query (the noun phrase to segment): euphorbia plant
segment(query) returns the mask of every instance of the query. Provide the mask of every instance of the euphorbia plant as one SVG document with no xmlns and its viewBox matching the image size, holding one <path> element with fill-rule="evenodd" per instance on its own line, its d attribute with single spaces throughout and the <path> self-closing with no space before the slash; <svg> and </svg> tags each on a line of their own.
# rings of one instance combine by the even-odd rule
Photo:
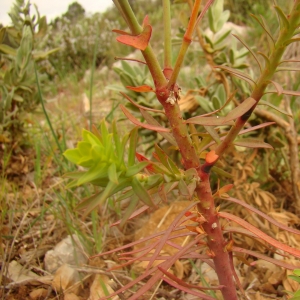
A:
<svg viewBox="0 0 300 300">
<path fill-rule="evenodd" d="M 199 258 L 214 268 L 219 278 L 219 285 L 211 288 L 220 290 L 224 298 L 230 300 L 237 299 L 237 287 L 242 291 L 241 285 L 233 267 L 233 253 L 239 252 L 265 259 L 285 268 L 294 269 L 292 265 L 249 250 L 236 247 L 231 236 L 235 232 L 247 235 L 274 249 L 279 249 L 299 258 L 300 251 L 279 242 L 237 216 L 220 210 L 215 204 L 215 198 L 223 199 L 238 204 L 259 215 L 280 228 L 299 235 L 298 231 L 283 225 L 240 200 L 229 197 L 226 193 L 234 186 L 230 185 L 223 186 L 213 193 L 210 181 L 210 173 L 237 136 L 270 125 L 269 123 L 243 129 L 250 116 L 269 86 L 275 87 L 275 91 L 270 92 L 290 95 L 298 93 L 285 90 L 279 83 L 272 80 L 274 73 L 281 70 L 281 58 L 286 47 L 300 38 L 293 38 L 298 32 L 300 21 L 300 0 L 295 0 L 290 14 L 286 16 L 279 6 L 274 6 L 281 26 L 277 36 L 273 36 L 262 19 L 257 18 L 271 42 L 269 53 L 259 53 L 263 59 L 263 64 L 252 49 L 248 48 L 259 67 L 260 75 L 255 80 L 246 74 L 226 66 L 217 66 L 228 74 L 243 79 L 250 85 L 251 94 L 225 116 L 201 115 L 184 120 L 179 107 L 180 95 L 180 88 L 177 83 L 178 75 L 195 30 L 214 0 L 207 0 L 199 15 L 202 0 L 188 1 L 192 7 L 188 25 L 174 67 L 172 63 L 171 26 L 170 17 L 170 0 L 163 0 L 164 16 L 164 67 L 161 67 L 150 44 L 152 29 L 148 16 L 144 18 L 142 25 L 139 24 L 127 0 L 113 0 L 131 31 L 114 30 L 119 34 L 117 41 L 141 51 L 153 79 L 154 86 L 145 85 L 136 87 L 128 86 L 128 89 L 138 92 L 154 92 L 163 109 L 162 111 L 141 106 L 124 94 L 126 98 L 139 109 L 146 123 L 135 118 L 124 106 L 120 106 L 126 117 L 137 126 L 127 135 L 121 138 L 114 123 L 110 134 L 103 121 L 99 132 L 95 127 L 92 133 L 84 130 L 83 139 L 76 148 L 65 152 L 65 156 L 71 161 L 88 169 L 68 175 L 74 179 L 69 186 L 76 186 L 87 182 L 100 187 L 100 191 L 91 197 L 82 201 L 77 208 L 85 208 L 85 215 L 111 196 L 115 194 L 118 201 L 131 198 L 122 220 L 114 225 L 121 224 L 146 210 L 151 206 L 155 207 L 161 199 L 165 199 L 169 192 L 176 189 L 182 195 L 191 200 L 191 204 L 173 221 L 169 229 L 112 251 L 122 250 L 146 241 L 153 241 L 141 249 L 125 253 L 123 259 L 128 261 L 123 266 L 142 260 L 149 260 L 146 272 L 119 290 L 115 294 L 121 293 L 140 281 L 147 278 L 148 282 L 129 299 L 137 299 L 158 282 L 162 280 L 181 290 L 204 299 L 213 299 L 201 291 L 202 287 L 189 284 L 172 275 L 168 270 L 179 258 Z M 155 160 L 150 160 L 136 152 L 138 127 L 156 131 L 180 152 L 182 164 L 176 164 L 157 144 L 153 155 Z M 242 139 L 238 144 L 252 148 L 271 148 L 271 146 L 259 140 Z M 199 141 L 196 130 L 202 126 L 206 129 L 213 142 L 203 145 Z M 162 127 L 151 115 L 152 111 L 165 114 L 169 124 L 168 128 Z M 176 254 L 171 256 L 162 256 L 160 252 L 166 243 L 179 250 Z M 184 246 L 178 245 L 171 240 L 177 236 L 190 236 L 190 242 Z M 221 227 L 220 218 L 240 224 L 239 228 L 228 225 Z M 215 128 L 222 126 L 229 129 L 221 137 Z M 194 221 L 194 225 L 183 225 L 186 220 Z M 189 229 L 184 233 L 175 233 L 182 228 Z M 143 202 L 143 206 L 136 209 L 139 200 Z M 154 265 L 155 259 L 163 262 Z M 126 155 L 126 143 L 130 144 Z M 196 210 L 190 210 L 195 206 Z"/>
</svg>

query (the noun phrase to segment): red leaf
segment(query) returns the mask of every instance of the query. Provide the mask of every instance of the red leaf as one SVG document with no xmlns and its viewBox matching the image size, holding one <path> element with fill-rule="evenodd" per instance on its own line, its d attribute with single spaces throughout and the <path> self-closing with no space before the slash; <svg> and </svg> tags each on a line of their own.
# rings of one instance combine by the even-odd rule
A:
<svg viewBox="0 0 300 300">
<path fill-rule="evenodd" d="M 284 244 L 269 236 L 254 226 L 245 221 L 244 220 L 229 213 L 223 212 L 219 212 L 219 216 L 233 221 L 238 224 L 245 228 L 256 235 L 259 238 L 265 241 L 276 248 L 284 251 L 291 254 L 296 257 L 300 258 L 300 250 L 296 249 Z"/>
<path fill-rule="evenodd" d="M 149 20 L 149 19 L 148 15 L 146 15 L 143 21 L 143 28 L 144 28 L 148 25 L 150 25 Z"/>
<path fill-rule="evenodd" d="M 153 88 L 147 85 L 141 85 L 143 86 L 134 87 L 130 86 L 126 86 L 126 88 L 136 92 L 154 92 L 154 90 L 152 89 Z"/>
<path fill-rule="evenodd" d="M 166 128 L 160 126 L 156 126 L 143 123 L 138 120 L 132 115 L 130 113 L 123 105 L 120 105 L 120 107 L 127 118 L 133 123 L 138 126 L 151 130 L 159 132 L 170 132 L 170 130 Z"/>
<path fill-rule="evenodd" d="M 148 171 L 152 173 L 155 172 L 155 171 L 152 165 L 152 162 L 144 156 L 140 154 L 137 151 L 135 155 L 139 162 L 143 162 L 144 161 L 150 162 L 150 165 L 149 165 L 145 167 Z"/>
<path fill-rule="evenodd" d="M 133 47 L 140 50 L 145 50 L 151 37 L 152 32 L 152 28 L 151 25 L 146 25 L 143 30 L 140 34 L 136 36 L 132 35 L 124 35 L 124 34 L 118 37 L 117 36 L 117 41 L 119 41 L 119 42 Z"/>
<path fill-rule="evenodd" d="M 131 34 L 122 30 L 114 29 L 111 31 L 113 32 L 124 35 L 131 35 Z"/>
<path fill-rule="evenodd" d="M 219 157 L 215 152 L 216 151 L 212 150 L 208 153 L 207 152 L 205 159 L 206 163 L 211 164 L 215 163 Z"/>
</svg>

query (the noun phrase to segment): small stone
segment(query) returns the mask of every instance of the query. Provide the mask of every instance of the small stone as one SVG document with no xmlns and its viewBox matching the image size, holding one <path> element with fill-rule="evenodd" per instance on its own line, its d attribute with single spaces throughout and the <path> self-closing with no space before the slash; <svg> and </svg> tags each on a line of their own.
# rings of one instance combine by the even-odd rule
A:
<svg viewBox="0 0 300 300">
<path fill-rule="evenodd" d="M 10 262 L 8 266 L 8 275 L 7 277 L 12 281 L 16 283 L 20 283 L 25 281 L 32 282 L 32 283 L 37 281 L 36 280 L 40 277 L 38 275 L 31 271 L 23 268 L 23 266 L 16 261 L 14 260 Z"/>
<path fill-rule="evenodd" d="M 45 266 L 45 270 L 53 274 L 58 268 L 64 264 L 77 265 L 82 265 L 87 263 L 87 258 L 84 254 L 83 247 L 77 235 L 73 235 L 72 238 L 69 236 L 57 244 L 53 250 L 47 251 L 44 261 Z"/>
<path fill-rule="evenodd" d="M 39 288 L 34 290 L 29 294 L 30 298 L 30 299 L 35 300 L 40 300 L 46 298 L 48 294 L 48 291 L 46 289 L 42 288 Z"/>
<path fill-rule="evenodd" d="M 57 270 L 54 276 L 52 283 L 52 287 L 58 292 L 62 290 L 63 291 L 75 284 L 76 282 L 80 281 L 80 279 L 78 271 L 72 268 L 66 264 L 64 264 Z"/>
</svg>

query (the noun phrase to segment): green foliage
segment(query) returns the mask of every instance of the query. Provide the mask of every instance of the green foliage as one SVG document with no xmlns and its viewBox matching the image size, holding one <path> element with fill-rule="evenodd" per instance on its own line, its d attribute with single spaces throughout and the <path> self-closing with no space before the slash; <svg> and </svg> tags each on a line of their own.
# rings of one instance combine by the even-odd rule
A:
<svg viewBox="0 0 300 300">
<path fill-rule="evenodd" d="M 25 4 L 24 0 L 17 0 L 9 14 L 11 18 L 13 26 L 0 28 L 0 85 L 2 96 L 2 100 L 0 106 L 0 141 L 7 143 L 18 143 L 22 144 L 26 143 L 26 139 L 23 135 L 26 114 L 35 110 L 39 103 L 37 92 L 34 68 L 34 64 L 48 57 L 49 55 L 57 50 L 40 51 L 44 44 L 47 37 L 47 25 L 46 18 L 40 16 L 36 7 L 36 15 L 32 17 L 30 13 L 30 3 Z M 40 66 L 38 70 L 43 70 Z M 42 76 L 39 77 L 43 80 Z"/>
<path fill-rule="evenodd" d="M 110 20 L 100 13 L 93 14 L 92 16 L 85 16 L 81 11 L 79 15 L 71 16 L 71 7 L 69 7 L 69 11 L 61 17 L 56 19 L 51 28 L 47 44 L 47 47 L 52 48 L 58 47 L 60 50 L 49 58 L 49 61 L 54 69 L 54 70 L 48 72 L 52 75 L 58 74 L 62 78 L 70 73 L 74 73 L 78 79 L 82 78 L 85 72 L 92 64 L 94 52 L 93 51 L 97 38 L 99 45 L 96 55 L 96 65 L 97 67 L 103 64 L 110 65 L 113 61 L 113 56 L 111 52 L 112 48 L 116 49 L 115 35 L 111 30 L 119 26 L 118 20 Z"/>
<path fill-rule="evenodd" d="M 86 171 L 74 172 L 65 175 L 73 179 L 68 185 L 69 188 L 88 183 L 101 188 L 102 190 L 94 195 L 84 200 L 78 205 L 78 209 L 85 209 L 85 215 L 89 214 L 92 210 L 108 198 L 123 190 L 127 191 L 117 198 L 121 200 L 131 197 L 135 197 L 134 199 L 142 201 L 147 206 L 155 206 L 156 203 L 151 195 L 161 189 L 163 182 L 168 192 L 177 188 L 181 194 L 186 196 L 191 197 L 195 188 L 198 177 L 194 169 L 185 171 L 178 169 L 173 161 L 156 145 L 156 151 L 158 162 L 151 162 L 146 159 L 140 159 L 139 163 L 135 162 L 137 142 L 137 127 L 132 130 L 122 138 L 118 134 L 115 123 L 113 123 L 112 133 L 109 132 L 104 120 L 102 121 L 100 133 L 94 126 L 93 133 L 83 129 L 83 140 L 78 143 L 76 149 L 69 149 L 65 151 L 64 156 L 71 162 L 87 169 Z M 124 215 L 122 225 L 127 220 L 136 208 L 138 201 L 134 201 L 134 205 L 130 205 Z M 126 146 L 129 142 L 129 149 L 126 156 Z"/>
</svg>

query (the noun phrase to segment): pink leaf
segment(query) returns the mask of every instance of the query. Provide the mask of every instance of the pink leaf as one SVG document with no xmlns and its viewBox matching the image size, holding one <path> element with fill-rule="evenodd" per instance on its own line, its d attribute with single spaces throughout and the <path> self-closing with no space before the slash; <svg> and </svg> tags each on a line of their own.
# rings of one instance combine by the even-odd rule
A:
<svg viewBox="0 0 300 300">
<path fill-rule="evenodd" d="M 277 91 L 278 95 L 281 95 L 283 92 L 283 87 L 278 83 L 274 81 L 270 80 L 271 83 L 273 84 Z"/>
<path fill-rule="evenodd" d="M 143 206 L 132 213 L 128 219 L 126 220 L 128 220 L 132 219 L 141 214 L 148 209 L 149 209 L 149 206 L 145 205 Z M 120 224 L 122 220 L 120 220 L 110 225 L 110 227 L 112 227 Z"/>
<path fill-rule="evenodd" d="M 124 35 L 124 34 L 118 37 L 117 36 L 117 41 L 119 41 L 119 42 L 133 47 L 140 50 L 145 50 L 147 47 L 152 33 L 152 29 L 151 25 L 146 25 L 143 30 L 140 34 L 136 36 L 132 35 Z"/>
<path fill-rule="evenodd" d="M 274 259 L 264 255 L 257 252 L 253 251 L 238 247 L 232 246 L 232 251 L 234 252 L 245 253 L 250 255 L 270 262 L 286 269 L 294 270 L 296 267 L 296 266 L 285 262 L 281 260 Z M 255 261 L 252 263 L 251 264 L 252 266 L 255 265 Z"/>
<path fill-rule="evenodd" d="M 166 128 L 158 126 L 151 125 L 143 123 L 138 120 L 132 115 L 130 113 L 123 105 L 120 105 L 120 107 L 127 118 L 133 123 L 138 126 L 151 130 L 159 132 L 170 132 L 170 130 Z"/>
<path fill-rule="evenodd" d="M 267 221 L 284 230 L 295 234 L 300 235 L 300 231 L 293 228 L 287 226 L 277 221 L 259 210 L 246 203 L 245 202 L 235 198 L 229 197 L 222 197 L 223 200 L 230 201 L 238 204 L 255 213 L 259 215 L 263 218 L 267 220 Z"/>
<path fill-rule="evenodd" d="M 249 97 L 240 104 L 230 112 L 227 116 L 223 117 L 209 117 L 197 116 L 186 120 L 186 123 L 190 123 L 197 124 L 205 126 L 212 126 L 229 125 L 233 125 L 233 124 L 232 120 L 236 119 L 240 117 L 250 110 L 256 103 L 256 100 L 250 97 Z"/>
<path fill-rule="evenodd" d="M 225 218 L 231 220 L 245 228 L 256 235 L 259 238 L 265 241 L 276 248 L 284 251 L 291 254 L 296 257 L 300 258 L 300 250 L 291 247 L 280 242 L 275 239 L 272 238 L 254 226 L 245 221 L 244 220 L 229 213 L 224 212 L 220 212 L 218 213 L 220 217 Z"/>
</svg>

